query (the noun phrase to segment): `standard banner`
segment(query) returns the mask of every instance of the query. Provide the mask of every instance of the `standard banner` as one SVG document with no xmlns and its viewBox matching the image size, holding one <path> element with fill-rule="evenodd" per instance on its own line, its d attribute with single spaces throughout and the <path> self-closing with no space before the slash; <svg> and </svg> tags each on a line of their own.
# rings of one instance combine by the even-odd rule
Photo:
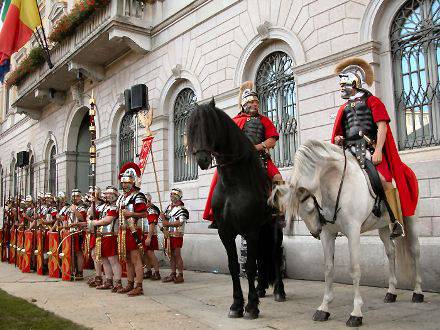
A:
<svg viewBox="0 0 440 330">
<path fill-rule="evenodd" d="M 62 280 L 67 281 L 71 281 L 73 277 L 72 270 L 72 236 L 68 237 L 70 233 L 70 232 L 66 230 L 64 231 L 63 231 L 61 235 L 62 241 L 62 257 L 61 255 L 62 264 L 61 268 L 62 272 Z"/>
<path fill-rule="evenodd" d="M 24 251 L 22 255 L 22 268 L 21 268 L 23 273 L 29 273 L 30 271 L 31 262 L 33 249 L 33 231 L 27 229 L 24 233 Z"/>
<path fill-rule="evenodd" d="M 58 249 L 60 241 L 60 236 L 58 232 L 49 232 L 48 235 L 49 242 L 48 261 L 48 265 L 49 277 L 55 278 L 59 278 L 60 276 L 60 265 Z"/>
<path fill-rule="evenodd" d="M 44 275 L 43 264 L 44 266 L 44 232 L 41 228 L 36 231 L 36 252 L 35 250 L 37 269 L 37 274 L 40 275 Z"/>
<path fill-rule="evenodd" d="M 141 141 L 143 142 L 141 151 L 139 155 L 139 164 L 138 164 L 141 171 L 141 176 L 144 172 L 145 168 L 147 162 L 148 156 L 150 152 L 153 140 L 153 136 L 149 136 L 145 138 Z"/>
</svg>

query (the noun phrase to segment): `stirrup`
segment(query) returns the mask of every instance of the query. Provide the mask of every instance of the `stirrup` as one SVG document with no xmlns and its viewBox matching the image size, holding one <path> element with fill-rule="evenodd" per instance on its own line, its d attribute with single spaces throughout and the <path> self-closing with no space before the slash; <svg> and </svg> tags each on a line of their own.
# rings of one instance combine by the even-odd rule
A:
<svg viewBox="0 0 440 330">
<path fill-rule="evenodd" d="M 390 235 L 390 239 L 392 240 L 399 237 L 404 237 L 405 235 L 403 226 L 397 221 L 393 223 L 393 226 L 392 231 Z"/>
</svg>

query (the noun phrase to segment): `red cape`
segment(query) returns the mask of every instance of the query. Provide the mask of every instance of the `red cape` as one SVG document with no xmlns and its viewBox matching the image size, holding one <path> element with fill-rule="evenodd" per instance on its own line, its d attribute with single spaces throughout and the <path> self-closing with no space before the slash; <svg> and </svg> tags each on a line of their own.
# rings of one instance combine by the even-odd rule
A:
<svg viewBox="0 0 440 330">
<path fill-rule="evenodd" d="M 375 122 L 382 121 L 387 121 L 387 133 L 384 146 L 384 151 L 388 158 L 391 172 L 397 187 L 399 194 L 403 216 L 410 216 L 414 215 L 418 200 L 418 182 L 415 174 L 407 165 L 402 162 L 395 144 L 391 129 L 388 123 L 389 119 L 386 109 L 382 102 L 376 96 L 370 96 L 367 101 L 367 105 L 370 107 Z M 347 103 L 344 103 L 339 109 L 335 121 L 332 134 L 331 142 L 334 143 L 335 136 L 342 135 L 342 119 L 343 111 Z"/>
<path fill-rule="evenodd" d="M 213 212 L 211 207 L 211 203 L 213 194 L 218 178 L 217 170 L 215 170 L 211 183 L 210 188 L 202 218 L 209 221 L 213 221 L 214 219 Z M 265 129 L 265 140 L 272 137 L 278 140 L 279 135 L 274 125 L 270 119 L 266 116 L 260 115 L 261 121 Z M 233 118 L 234 122 L 238 125 L 240 129 L 244 129 L 243 128 L 246 122 L 249 117 L 249 115 L 242 113 L 240 113 Z"/>
</svg>

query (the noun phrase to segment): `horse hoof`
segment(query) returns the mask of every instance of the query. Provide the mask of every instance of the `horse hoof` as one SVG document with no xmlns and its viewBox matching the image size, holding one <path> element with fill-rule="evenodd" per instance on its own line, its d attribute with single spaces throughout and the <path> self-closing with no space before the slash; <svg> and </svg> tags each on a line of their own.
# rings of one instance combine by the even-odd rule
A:
<svg viewBox="0 0 440 330">
<path fill-rule="evenodd" d="M 277 302 L 284 302 L 286 301 L 286 297 L 285 293 L 275 293 L 274 296 L 274 300 Z"/>
<path fill-rule="evenodd" d="M 246 311 L 244 315 L 244 319 L 253 320 L 253 319 L 257 319 L 259 316 L 259 311 L 249 311 L 251 312 Z"/>
<path fill-rule="evenodd" d="M 348 327 L 358 327 L 362 325 L 362 317 L 359 317 L 350 315 L 350 318 L 347 320 L 346 325 Z"/>
<path fill-rule="evenodd" d="M 414 291 L 412 298 L 412 302 L 415 303 L 423 303 L 424 301 L 424 295 L 419 293 L 415 293 Z"/>
<path fill-rule="evenodd" d="M 228 317 L 231 318 L 242 318 L 243 316 L 243 310 L 230 310 L 228 314 Z"/>
<path fill-rule="evenodd" d="M 384 300 L 385 303 L 392 303 L 396 302 L 397 296 L 396 294 L 393 294 L 389 292 L 387 292 L 385 297 Z"/>
<path fill-rule="evenodd" d="M 325 311 L 320 310 L 316 310 L 316 311 L 313 316 L 313 320 L 315 321 L 322 322 L 327 321 L 329 319 L 330 313 Z"/>
<path fill-rule="evenodd" d="M 258 290 L 257 293 L 259 298 L 264 298 L 266 295 L 266 290 L 262 289 L 264 290 Z"/>
</svg>

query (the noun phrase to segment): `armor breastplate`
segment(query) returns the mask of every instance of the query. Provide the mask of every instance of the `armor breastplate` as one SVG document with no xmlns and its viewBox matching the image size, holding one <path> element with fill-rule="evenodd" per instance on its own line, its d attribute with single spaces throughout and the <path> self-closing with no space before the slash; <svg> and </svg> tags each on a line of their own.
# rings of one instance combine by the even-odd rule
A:
<svg viewBox="0 0 440 330">
<path fill-rule="evenodd" d="M 118 231 L 119 226 L 118 221 L 114 220 L 109 224 L 104 226 L 100 226 L 98 230 L 99 232 L 100 233 L 104 235 L 113 234 L 117 233 Z M 116 211 L 116 206 L 114 205 L 103 204 L 98 206 L 97 209 L 98 210 L 100 215 L 100 219 L 101 219 L 107 216 L 107 212 L 112 208 Z"/>
<path fill-rule="evenodd" d="M 377 134 L 377 126 L 373 119 L 371 109 L 369 109 L 366 103 L 367 99 L 370 95 L 369 93 L 365 93 L 364 95 L 360 97 L 353 100 L 349 100 L 343 111 L 344 112 L 343 121 L 343 126 L 345 138 L 348 140 L 356 140 L 362 138 L 359 134 L 361 131 L 369 137 L 375 141 Z"/>
<path fill-rule="evenodd" d="M 264 141 L 265 139 L 265 129 L 263 125 L 259 116 L 255 116 L 257 117 L 249 117 L 246 122 L 243 128 L 243 131 L 245 134 L 251 141 L 254 145 L 258 144 Z"/>
<path fill-rule="evenodd" d="M 171 236 L 183 236 L 184 234 L 185 223 L 188 219 L 188 212 L 184 206 L 180 205 L 173 207 L 169 206 L 166 211 L 165 214 L 168 220 L 171 222 L 181 221 L 183 217 L 185 221 L 185 222 L 183 222 L 181 226 L 177 227 L 169 227 L 168 229 L 170 233 Z"/>
<path fill-rule="evenodd" d="M 144 233 L 148 233 L 149 231 L 149 222 L 147 218 L 142 218 L 138 220 L 138 226 L 142 231 Z M 147 209 L 147 213 L 150 215 L 157 214 L 155 215 L 159 215 L 159 211 L 154 207 L 150 205 Z M 157 226 L 157 222 L 154 227 L 154 229 L 152 235 L 156 235 L 157 234 L 157 230 L 156 228 Z"/>
<path fill-rule="evenodd" d="M 131 194 L 125 197 L 126 196 L 121 195 L 118 200 L 117 202 L 118 210 L 123 206 L 127 211 L 134 212 L 134 197 L 136 193 L 131 193 Z M 128 224 L 127 218 L 125 218 L 125 223 L 123 224 L 127 226 Z M 121 221 L 121 219 L 118 220 Z"/>
</svg>

